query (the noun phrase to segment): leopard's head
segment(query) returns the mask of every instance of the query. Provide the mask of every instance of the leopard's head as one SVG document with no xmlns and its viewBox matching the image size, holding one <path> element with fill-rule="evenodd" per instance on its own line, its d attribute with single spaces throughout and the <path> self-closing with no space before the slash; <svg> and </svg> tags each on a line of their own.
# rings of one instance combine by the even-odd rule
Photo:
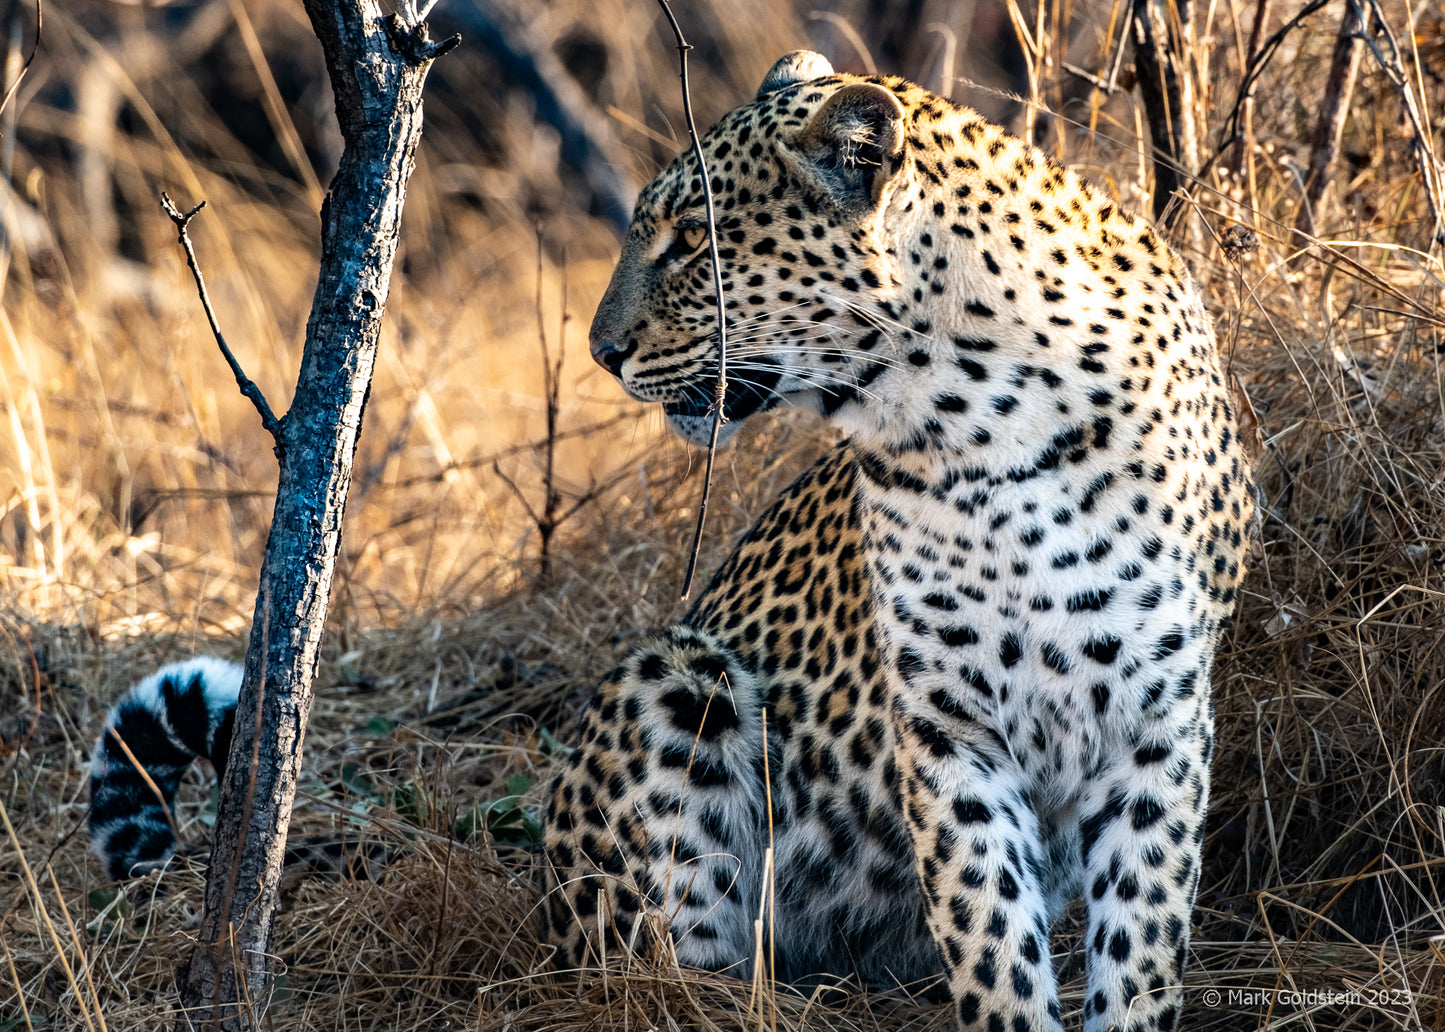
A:
<svg viewBox="0 0 1445 1032">
<path fill-rule="evenodd" d="M 867 389 L 866 377 L 878 375 L 875 346 L 883 334 L 875 301 L 892 279 L 879 225 L 905 161 L 905 112 L 899 98 L 916 89 L 902 82 L 835 74 L 824 57 L 802 50 L 785 56 L 772 67 L 753 100 L 727 114 L 701 141 L 713 193 L 720 277 L 727 308 L 727 381 L 724 440 L 750 415 L 786 404 L 829 413 Z M 619 262 L 590 329 L 592 356 L 638 400 L 661 403 L 674 430 L 695 444 L 708 441 L 718 362 L 716 292 L 709 254 L 704 196 L 696 159 L 690 149 L 681 154 L 641 193 Z"/>
</svg>

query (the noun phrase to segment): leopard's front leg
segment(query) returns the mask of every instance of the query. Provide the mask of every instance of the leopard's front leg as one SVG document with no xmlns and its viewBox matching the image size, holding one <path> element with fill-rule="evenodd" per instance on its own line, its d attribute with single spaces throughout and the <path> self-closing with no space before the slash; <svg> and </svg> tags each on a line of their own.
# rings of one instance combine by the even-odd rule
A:
<svg viewBox="0 0 1445 1032">
<path fill-rule="evenodd" d="M 1132 735 L 1132 750 L 1089 785 L 1081 806 L 1080 840 L 1084 864 L 1088 925 L 1086 941 L 1088 993 L 1084 1004 L 1085 1032 L 1172 1032 L 1178 1026 L 1191 917 L 1199 875 L 1212 748 L 1212 714 L 1208 695 L 1209 665 L 1207 654 L 1199 664 L 1160 679 L 1157 708 L 1145 711 Z"/>
<path fill-rule="evenodd" d="M 910 694 L 897 699 L 895 714 L 905 813 L 915 849 L 929 925 L 939 949 L 959 1023 L 965 1029 L 1049 1032 L 1062 1028 L 1056 981 L 1051 962 L 1044 853 L 1040 829 L 1025 773 L 997 732 L 946 703 L 943 708 Z"/>
</svg>

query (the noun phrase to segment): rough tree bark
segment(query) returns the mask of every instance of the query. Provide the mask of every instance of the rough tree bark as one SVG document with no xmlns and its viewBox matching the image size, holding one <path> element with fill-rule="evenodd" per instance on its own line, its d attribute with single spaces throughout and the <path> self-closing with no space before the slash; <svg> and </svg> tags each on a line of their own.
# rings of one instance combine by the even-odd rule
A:
<svg viewBox="0 0 1445 1032">
<path fill-rule="evenodd" d="M 1352 0 L 1347 0 L 1337 36 L 1327 80 L 1325 86 L 1300 208 L 1296 220 L 1295 245 L 1301 254 L 1309 247 L 1316 230 L 1319 205 L 1334 176 L 1335 166 L 1355 85 L 1361 55 L 1364 26 L 1360 7 Z"/>
<path fill-rule="evenodd" d="M 294 400 L 275 432 L 280 476 L 226 775 L 223 784 L 199 937 L 182 974 L 182 1028 L 239 1030 L 259 1027 L 268 1000 L 270 943 L 281 863 L 299 768 L 318 647 L 327 613 L 344 509 L 391 275 L 406 187 L 422 127 L 422 90 L 431 60 L 455 44 L 455 38 L 433 45 L 410 3 L 401 6 L 412 18 L 386 17 L 378 0 L 305 0 L 306 12 L 323 47 L 345 149 L 322 211 L 322 261 Z"/>
<path fill-rule="evenodd" d="M 1187 246 L 1198 242 L 1192 239 L 1197 229 L 1191 205 L 1179 203 L 1175 192 L 1188 186 L 1199 167 L 1198 136 L 1194 115 L 1194 79 L 1190 62 L 1193 43 L 1193 0 L 1133 0 L 1132 14 L 1137 80 L 1151 135 L 1154 177 L 1153 214 L 1160 227 Z"/>
</svg>

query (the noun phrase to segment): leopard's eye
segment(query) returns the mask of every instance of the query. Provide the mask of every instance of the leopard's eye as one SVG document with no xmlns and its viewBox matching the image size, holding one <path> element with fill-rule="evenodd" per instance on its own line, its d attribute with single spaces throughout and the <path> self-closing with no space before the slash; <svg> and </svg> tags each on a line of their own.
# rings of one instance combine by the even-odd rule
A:
<svg viewBox="0 0 1445 1032">
<path fill-rule="evenodd" d="M 675 229 L 675 237 L 660 259 L 663 263 L 686 262 L 692 258 L 706 239 L 706 229 L 704 224 L 690 221 L 678 223 Z"/>
<path fill-rule="evenodd" d="M 699 225 L 688 225 L 679 229 L 679 238 L 688 251 L 696 250 L 706 239 L 706 227 Z"/>
</svg>

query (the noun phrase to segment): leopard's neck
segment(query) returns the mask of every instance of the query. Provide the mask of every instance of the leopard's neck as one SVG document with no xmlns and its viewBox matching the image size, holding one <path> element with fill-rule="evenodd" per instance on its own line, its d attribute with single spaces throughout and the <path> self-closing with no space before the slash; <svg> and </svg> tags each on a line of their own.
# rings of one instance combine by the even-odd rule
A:
<svg viewBox="0 0 1445 1032">
<path fill-rule="evenodd" d="M 856 358 L 867 400 L 832 414 L 860 447 L 901 472 L 935 483 L 969 472 L 1020 481 L 1070 464 L 1094 469 L 1145 461 L 1167 448 L 1146 440 L 1171 409 L 1204 407 L 1222 389 L 1209 322 L 1184 264 L 1142 219 L 1130 215 L 1028 146 L 957 110 L 924 129 L 952 134 L 952 163 L 906 169 L 874 231 L 877 280 L 872 303 L 880 338 L 868 355 Z M 988 177 L 978 168 L 1012 168 L 1013 175 Z"/>
</svg>

